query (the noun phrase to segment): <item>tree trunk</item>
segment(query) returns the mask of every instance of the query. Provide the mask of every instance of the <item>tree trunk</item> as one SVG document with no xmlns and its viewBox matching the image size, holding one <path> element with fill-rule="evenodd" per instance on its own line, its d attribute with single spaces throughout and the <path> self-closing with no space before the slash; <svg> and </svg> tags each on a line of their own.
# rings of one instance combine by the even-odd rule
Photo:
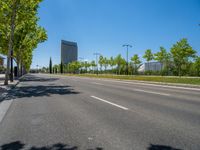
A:
<svg viewBox="0 0 200 150">
<path fill-rule="evenodd" d="M 11 66 L 10 71 L 10 82 L 13 82 L 13 49 L 11 52 L 11 65 L 10 68 Z"/>
<path fill-rule="evenodd" d="M 17 4 L 18 0 L 15 0 L 13 4 L 11 22 L 10 26 L 11 30 L 9 40 L 8 47 L 7 62 L 7 67 L 5 75 L 5 80 L 4 85 L 8 85 L 8 81 L 10 72 L 10 63 L 11 55 L 13 47 L 14 34 L 15 26 L 16 13 L 17 9 Z"/>
<path fill-rule="evenodd" d="M 21 60 L 20 69 L 20 76 L 24 75 L 23 74 L 23 64 Z"/>
<path fill-rule="evenodd" d="M 20 75 L 19 66 L 19 61 L 17 61 L 17 75 L 18 79 Z"/>
</svg>

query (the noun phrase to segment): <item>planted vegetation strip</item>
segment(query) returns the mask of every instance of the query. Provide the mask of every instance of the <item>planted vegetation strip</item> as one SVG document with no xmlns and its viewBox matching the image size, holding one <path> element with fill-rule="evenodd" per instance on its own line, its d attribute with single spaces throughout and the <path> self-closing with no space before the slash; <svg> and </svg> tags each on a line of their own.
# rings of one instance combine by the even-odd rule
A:
<svg viewBox="0 0 200 150">
<path fill-rule="evenodd" d="M 131 80 L 146 81 L 159 82 L 168 83 L 172 83 L 187 84 L 200 85 L 200 78 L 198 77 L 172 77 L 166 76 L 168 77 L 164 76 L 133 76 L 129 75 L 131 76 L 123 75 L 113 75 L 107 74 L 109 75 L 102 74 L 104 75 L 99 74 L 98 76 L 94 74 L 67 74 L 65 75 L 77 76 L 90 77 L 99 78 L 103 78 L 120 79 Z"/>
</svg>

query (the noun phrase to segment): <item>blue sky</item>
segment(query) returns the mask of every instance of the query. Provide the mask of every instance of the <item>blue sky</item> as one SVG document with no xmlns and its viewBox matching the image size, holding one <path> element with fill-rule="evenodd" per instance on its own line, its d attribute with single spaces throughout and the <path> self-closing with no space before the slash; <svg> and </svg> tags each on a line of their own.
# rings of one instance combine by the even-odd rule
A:
<svg viewBox="0 0 200 150">
<path fill-rule="evenodd" d="M 159 46 L 164 46 L 169 51 L 172 45 L 182 38 L 187 38 L 191 46 L 200 53 L 200 26 L 197 25 L 200 23 L 200 0 L 45 0 L 41 3 L 38 15 L 40 18 L 39 24 L 47 29 L 48 39 L 46 42 L 39 44 L 37 49 L 35 49 L 33 59 L 32 68 L 35 68 L 37 64 L 40 66 L 48 66 L 50 57 L 52 57 L 53 63 L 60 63 L 60 43 L 61 39 L 78 42 L 79 51 L 78 55 L 88 60 L 93 60 L 94 58 L 93 52 L 98 52 L 105 56 L 115 56 L 120 53 L 125 58 L 126 52 L 122 45 L 127 43 L 134 46 L 129 51 L 129 58 L 134 54 L 139 54 L 140 58 L 144 54 L 145 50 L 150 48 L 154 52 L 159 51 Z"/>
</svg>

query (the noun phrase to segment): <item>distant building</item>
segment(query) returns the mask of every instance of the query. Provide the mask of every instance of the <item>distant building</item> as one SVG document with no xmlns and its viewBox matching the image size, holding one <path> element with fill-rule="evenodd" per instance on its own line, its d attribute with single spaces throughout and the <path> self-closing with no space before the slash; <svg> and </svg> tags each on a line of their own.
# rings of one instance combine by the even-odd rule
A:
<svg viewBox="0 0 200 150">
<path fill-rule="evenodd" d="M 70 63 L 74 61 L 77 61 L 78 57 L 78 48 L 77 43 L 73 42 L 66 41 L 62 40 L 61 43 L 61 59 L 62 63 L 66 64 Z"/>
<path fill-rule="evenodd" d="M 5 58 L 1 56 L 0 57 L 0 67 L 3 67 L 4 65 L 4 60 Z"/>
<path fill-rule="evenodd" d="M 138 70 L 139 72 L 152 71 L 161 71 L 162 69 L 163 64 L 159 62 L 150 62 L 148 63 L 144 63 L 143 66 L 142 64 Z"/>
</svg>

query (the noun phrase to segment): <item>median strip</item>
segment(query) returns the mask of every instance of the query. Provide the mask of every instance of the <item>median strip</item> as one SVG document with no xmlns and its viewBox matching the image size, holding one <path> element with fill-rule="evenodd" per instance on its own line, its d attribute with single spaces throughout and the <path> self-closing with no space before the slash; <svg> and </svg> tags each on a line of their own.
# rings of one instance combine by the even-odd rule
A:
<svg viewBox="0 0 200 150">
<path fill-rule="evenodd" d="M 129 109 L 123 106 L 113 103 L 108 101 L 95 96 L 90 96 L 95 99 L 109 104 L 115 106 L 124 110 L 129 110 Z"/>
</svg>

